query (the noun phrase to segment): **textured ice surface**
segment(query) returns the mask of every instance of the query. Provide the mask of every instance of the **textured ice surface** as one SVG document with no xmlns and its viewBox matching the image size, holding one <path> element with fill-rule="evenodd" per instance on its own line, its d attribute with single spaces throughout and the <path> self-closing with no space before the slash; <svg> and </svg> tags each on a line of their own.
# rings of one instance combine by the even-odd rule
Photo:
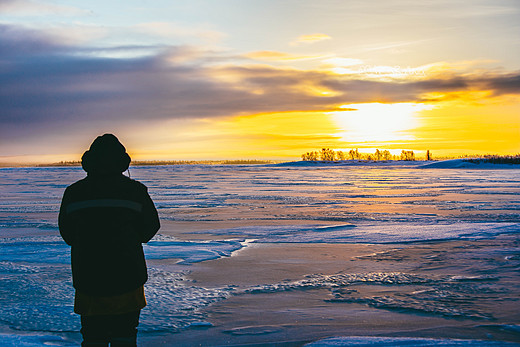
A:
<svg viewBox="0 0 520 347">
<path fill-rule="evenodd" d="M 271 293 L 300 290 L 327 289 L 329 294 L 328 302 L 359 303 L 378 308 L 403 312 L 428 314 L 452 318 L 479 319 L 494 319 L 490 312 L 480 311 L 475 307 L 474 302 L 485 298 L 492 294 L 497 295 L 506 293 L 507 289 L 492 284 L 499 278 L 490 276 L 472 277 L 458 276 L 436 277 L 432 276 L 428 277 L 409 273 L 391 272 L 393 273 L 342 273 L 331 275 L 318 274 L 308 275 L 305 279 L 251 287 L 239 292 L 248 294 Z M 398 294 L 392 295 L 374 295 L 364 296 L 356 289 L 361 285 L 399 288 Z"/>
<path fill-rule="evenodd" d="M 59 332 L 80 330 L 79 317 L 73 313 L 73 297 L 74 293 L 70 277 L 70 270 L 68 266 L 60 266 L 53 264 L 44 265 L 40 264 L 34 265 L 0 262 L 0 320 L 11 328 L 19 330 Z M 157 268 L 149 268 L 149 280 L 145 287 L 148 305 L 142 314 L 140 326 L 141 331 L 164 330 L 174 330 L 186 327 L 194 323 L 204 321 L 204 316 L 198 311 L 210 304 L 228 297 L 234 291 L 233 287 L 210 289 L 197 286 L 188 280 L 185 273 L 165 271 Z"/>
<path fill-rule="evenodd" d="M 233 335 L 262 335 L 274 333 L 279 332 L 283 330 L 283 328 L 276 326 L 262 325 L 264 326 L 253 326 L 239 327 L 224 331 L 224 333 L 227 333 Z"/>
<path fill-rule="evenodd" d="M 420 166 L 420 168 L 429 169 L 441 168 L 446 169 L 489 169 L 493 170 L 500 169 L 519 169 L 520 165 L 516 164 L 497 164 L 489 163 L 482 161 L 469 161 L 466 159 L 451 159 L 453 160 L 448 160 L 428 163 Z"/>
<path fill-rule="evenodd" d="M 130 167 L 131 176 L 147 185 L 162 219 L 171 223 L 181 222 L 179 229 L 205 221 L 205 229 L 193 240 L 180 240 L 161 234 L 144 247 L 148 258 L 182 267 L 191 263 L 228 256 L 247 245 L 241 240 L 254 238 L 258 242 L 387 243 L 461 239 L 471 240 L 492 239 L 499 235 L 519 233 L 520 219 L 520 176 L 516 170 L 417 169 L 417 163 L 352 163 L 337 165 L 307 163 L 299 165 L 234 166 L 205 165 Z M 73 291 L 70 280 L 69 249 L 58 237 L 57 215 L 64 188 L 85 175 L 81 168 L 28 168 L 0 169 L 0 320 L 3 324 L 25 331 L 79 331 L 79 318 L 72 313 Z M 232 295 L 316 289 L 324 291 L 329 302 L 355 302 L 379 308 L 457 318 L 490 319 L 491 313 L 471 306 L 465 299 L 482 300 L 478 295 L 499 296 L 508 290 L 496 284 L 504 269 L 518 269 L 519 253 L 512 245 L 510 250 L 487 256 L 502 260 L 505 268 L 491 267 L 483 275 L 456 278 L 427 276 L 397 272 L 311 275 L 298 281 L 277 283 L 245 288 L 228 287 L 204 288 L 190 282 L 186 272 L 157 267 L 151 268 L 146 290 L 148 303 L 141 320 L 143 330 L 175 330 L 208 322 L 201 309 Z M 401 295 L 388 295 L 355 291 L 357 286 L 402 288 Z M 209 234 L 223 241 L 199 240 Z M 260 333 L 245 329 L 234 333 Z M 399 258 L 394 253 L 377 256 Z M 238 227 L 223 229 L 222 224 Z"/>
<path fill-rule="evenodd" d="M 180 263 L 185 264 L 215 259 L 225 256 L 229 256 L 235 251 L 243 247 L 241 240 L 203 241 L 183 241 L 170 237 L 163 237 L 159 236 L 143 246 L 147 259 L 181 259 Z M 42 236 L 34 237 L 4 238 L 0 239 L 0 245 L 2 248 L 0 255 L 0 262 L 44 263 L 53 263 L 70 264 L 70 247 L 64 243 L 62 239 L 58 236 Z"/>
<path fill-rule="evenodd" d="M 34 334 L 22 335 L 8 334 L 0 333 L 0 345 L 4 347 L 30 347 L 53 346 L 77 346 L 77 343 L 67 341 L 60 337 L 52 335 L 40 335 Z"/>
<path fill-rule="evenodd" d="M 0 320 L 13 329 L 33 331 L 77 331 L 79 327 L 79 318 L 72 313 L 73 293 L 69 266 L 53 264 L 26 264 L 6 262 L 2 261 L 0 265 Z"/>
<path fill-rule="evenodd" d="M 417 338 L 399 337 L 340 337 L 328 338 L 304 345 L 310 347 L 326 347 L 349 346 L 390 346 L 394 347 L 399 346 L 520 346 L 517 343 L 479 340 L 444 339 Z"/>
<path fill-rule="evenodd" d="M 0 262 L 49 263 L 59 263 L 66 264 L 70 263 L 70 247 L 65 244 L 60 236 L 37 236 L 33 237 L 5 238 L 0 238 L 0 246 L 2 250 L 0 254 Z"/>
<path fill-rule="evenodd" d="M 300 220 L 317 221 L 406 223 L 413 222 L 420 224 L 486 221 L 520 222 L 517 211 L 520 210 L 520 179 L 517 170 L 451 170 L 417 169 L 417 164 L 372 164 L 339 166 L 329 165 L 309 166 L 209 166 L 197 165 L 175 166 L 135 167 L 130 168 L 133 177 L 147 184 L 162 219 L 176 221 L 211 221 Z M 67 185 L 84 176 L 80 168 L 64 168 L 30 168 L 0 169 L 1 196 L 0 205 L 0 226 L 13 230 L 23 228 L 56 228 L 56 216 L 63 191 Z"/>
<path fill-rule="evenodd" d="M 149 270 L 149 280 L 145 287 L 148 306 L 141 314 L 140 327 L 143 331 L 157 331 L 166 330 L 173 331 L 195 325 L 205 321 L 206 316 L 200 311 L 210 304 L 224 299 L 230 296 L 234 290 L 234 287 L 214 288 L 206 288 L 198 286 L 188 280 L 185 273 L 175 273 L 153 268 Z"/>
<path fill-rule="evenodd" d="M 431 282 L 431 279 L 420 277 L 416 275 L 403 273 L 358 273 L 356 274 L 343 274 L 327 275 L 319 274 L 307 275 L 305 279 L 298 281 L 284 282 L 276 284 L 263 285 L 249 288 L 243 291 L 246 293 L 264 293 L 284 291 L 304 289 L 312 289 L 325 288 L 330 289 L 344 287 L 356 284 L 402 285 L 403 284 L 419 284 Z"/>
<path fill-rule="evenodd" d="M 0 239 L 0 246 L 2 250 L 0 254 L 0 320 L 14 329 L 36 331 L 79 331 L 79 317 L 72 313 L 73 297 L 74 292 L 72 287 L 70 269 L 70 248 L 57 236 L 34 236 L 32 237 L 13 237 Z M 210 289 L 193 286 L 187 280 L 184 273 L 167 272 L 159 269 L 151 268 L 149 272 L 149 280 L 146 286 L 148 306 L 143 312 L 141 326 L 144 331 L 151 330 L 178 329 L 203 319 L 198 309 L 229 296 L 230 288 Z M 206 241 L 194 242 L 177 240 L 171 237 L 158 236 L 157 240 L 144 247 L 148 259 L 168 259 L 185 264 L 229 256 L 233 251 L 242 248 L 240 241 Z"/>
<path fill-rule="evenodd" d="M 225 256 L 230 256 L 232 252 L 238 250 L 243 247 L 242 242 L 234 240 L 210 241 L 192 241 L 170 240 L 158 241 L 160 240 L 153 240 L 144 245 L 145 254 L 147 259 L 183 259 L 178 263 L 183 264 L 198 262 L 215 259 Z"/>
<path fill-rule="evenodd" d="M 280 242 L 293 243 L 389 243 L 416 242 L 438 240 L 464 239 L 473 240 L 489 238 L 506 233 L 520 233 L 520 223 L 464 223 L 423 225 L 410 223 L 404 224 L 389 223 L 376 225 L 354 225 L 350 224 L 328 225 L 298 225 L 264 226 L 245 227 L 226 229 L 201 231 L 196 233 L 206 234 L 236 236 L 255 238 L 255 242 L 276 243 Z"/>
</svg>

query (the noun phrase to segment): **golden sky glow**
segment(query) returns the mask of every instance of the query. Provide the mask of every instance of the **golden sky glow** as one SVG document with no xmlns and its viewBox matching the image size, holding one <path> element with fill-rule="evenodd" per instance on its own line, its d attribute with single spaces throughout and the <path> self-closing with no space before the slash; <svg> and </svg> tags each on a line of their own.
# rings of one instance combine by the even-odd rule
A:
<svg viewBox="0 0 520 347">
<path fill-rule="evenodd" d="M 429 106 L 420 104 L 408 103 L 393 103 L 389 104 L 377 103 L 367 103 L 363 104 L 353 104 L 341 106 L 348 111 L 333 112 L 332 116 L 338 127 L 344 131 L 341 140 L 348 142 L 372 142 L 376 141 L 381 143 L 395 141 L 413 141 L 416 137 L 410 132 L 418 126 L 418 117 L 416 113 L 422 109 L 429 108 Z"/>
<path fill-rule="evenodd" d="M 302 153 L 322 148 L 399 151 L 403 149 L 423 152 L 429 149 L 439 156 L 485 153 L 514 154 L 520 152 L 520 43 L 518 16 L 520 5 L 504 0 L 482 0 L 473 3 L 461 0 L 417 3 L 396 0 L 358 1 L 299 1 L 296 7 L 288 1 L 267 2 L 258 0 L 244 2 L 196 0 L 185 5 L 168 2 L 145 8 L 141 2 L 131 0 L 119 7 L 96 0 L 50 1 L 7 0 L 0 5 L 0 46 L 10 48 L 0 52 L 3 69 L 1 74 L 0 163 L 76 160 L 96 136 L 109 132 L 116 134 L 136 159 L 274 159 L 297 160 Z"/>
</svg>

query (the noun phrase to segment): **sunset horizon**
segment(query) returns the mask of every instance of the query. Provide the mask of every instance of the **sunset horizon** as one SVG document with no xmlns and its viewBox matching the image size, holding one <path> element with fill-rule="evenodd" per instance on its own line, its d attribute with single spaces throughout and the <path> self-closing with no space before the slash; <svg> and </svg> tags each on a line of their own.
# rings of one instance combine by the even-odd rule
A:
<svg viewBox="0 0 520 347">
<path fill-rule="evenodd" d="M 428 150 L 437 158 L 491 154 L 512 155 L 520 153 L 520 25 L 515 21 L 520 11 L 519 5 L 508 1 L 479 1 L 468 5 L 462 1 L 416 4 L 407 1 L 347 2 L 324 1 L 238 2 L 229 0 L 216 4 L 201 0 L 190 5 L 159 3 L 152 9 L 132 0 L 119 9 L 104 2 L 8 0 L 0 4 L 0 41 L 7 49 L 0 52 L 1 72 L 0 164 L 37 164 L 78 160 L 96 136 L 109 132 L 118 136 L 134 160 L 298 160 L 303 153 L 324 148 L 372 152 L 378 149 L 396 153 L 409 149 L 421 156 Z"/>
</svg>

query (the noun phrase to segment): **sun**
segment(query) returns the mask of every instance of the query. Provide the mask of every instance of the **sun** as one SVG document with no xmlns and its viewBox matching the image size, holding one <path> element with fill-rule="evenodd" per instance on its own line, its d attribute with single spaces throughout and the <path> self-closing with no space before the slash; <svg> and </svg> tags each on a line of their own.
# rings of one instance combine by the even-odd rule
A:
<svg viewBox="0 0 520 347">
<path fill-rule="evenodd" d="M 363 104 L 352 104 L 340 106 L 346 111 L 339 111 L 331 113 L 332 118 L 340 130 L 338 134 L 344 141 L 353 142 L 383 142 L 408 140 L 412 140 L 415 138 L 411 130 L 419 126 L 419 120 L 416 114 L 422 110 L 429 109 L 432 107 L 427 105 L 414 103 L 394 103 L 390 104 L 380 103 L 365 103 Z"/>
</svg>

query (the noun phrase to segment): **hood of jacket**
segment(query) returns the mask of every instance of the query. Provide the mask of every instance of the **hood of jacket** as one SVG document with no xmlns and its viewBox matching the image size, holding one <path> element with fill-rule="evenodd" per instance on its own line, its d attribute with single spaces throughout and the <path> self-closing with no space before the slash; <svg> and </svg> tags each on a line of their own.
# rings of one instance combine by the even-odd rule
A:
<svg viewBox="0 0 520 347">
<path fill-rule="evenodd" d="M 105 175 L 120 174 L 128 169 L 131 159 L 127 153 L 125 148 L 113 134 L 105 134 L 95 139 L 88 150 L 82 155 L 82 167 L 88 174 L 101 175 Z"/>
</svg>

